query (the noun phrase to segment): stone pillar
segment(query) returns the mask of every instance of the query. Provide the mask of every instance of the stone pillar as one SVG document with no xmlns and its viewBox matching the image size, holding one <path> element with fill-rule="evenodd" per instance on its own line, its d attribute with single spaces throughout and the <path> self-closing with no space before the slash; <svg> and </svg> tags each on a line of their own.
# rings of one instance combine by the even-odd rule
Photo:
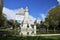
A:
<svg viewBox="0 0 60 40">
<path fill-rule="evenodd" d="M 36 25 L 34 25 L 34 34 L 36 34 Z"/>
<path fill-rule="evenodd" d="M 34 30 L 36 30 L 36 25 L 34 25 Z"/>
<path fill-rule="evenodd" d="M 28 8 L 26 6 L 25 12 L 23 13 L 25 13 L 24 17 L 23 28 L 26 29 L 27 29 L 28 19 Z"/>
<path fill-rule="evenodd" d="M 27 6 L 24 10 L 24 17 L 23 26 L 20 28 L 23 30 L 32 30 L 32 28 L 30 22 L 29 15 L 28 8 Z M 27 27 L 28 26 L 30 27 Z"/>
</svg>

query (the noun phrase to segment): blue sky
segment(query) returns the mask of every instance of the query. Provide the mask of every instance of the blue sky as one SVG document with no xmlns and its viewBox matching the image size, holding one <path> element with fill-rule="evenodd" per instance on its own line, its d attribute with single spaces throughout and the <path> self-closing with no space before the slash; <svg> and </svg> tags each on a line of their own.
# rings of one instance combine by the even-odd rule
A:
<svg viewBox="0 0 60 40">
<path fill-rule="evenodd" d="M 48 13 L 49 9 L 50 9 L 55 6 L 59 4 L 58 3 L 57 0 L 4 0 L 4 7 L 8 8 L 12 10 L 18 9 L 22 7 L 25 8 L 27 5 L 29 9 L 29 14 L 36 18 L 38 18 L 39 17 L 42 21 L 41 14 L 45 14 L 46 15 Z"/>
</svg>

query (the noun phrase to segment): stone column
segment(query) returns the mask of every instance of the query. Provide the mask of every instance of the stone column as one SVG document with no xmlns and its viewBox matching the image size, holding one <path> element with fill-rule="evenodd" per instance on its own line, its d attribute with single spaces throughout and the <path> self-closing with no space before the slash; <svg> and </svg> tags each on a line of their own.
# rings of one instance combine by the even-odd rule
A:
<svg viewBox="0 0 60 40">
<path fill-rule="evenodd" d="M 34 34 L 36 34 L 36 25 L 34 25 Z"/>
<path fill-rule="evenodd" d="M 26 29 L 27 29 L 28 17 L 28 9 L 27 6 L 24 12 L 25 13 L 24 17 L 23 28 Z"/>
</svg>

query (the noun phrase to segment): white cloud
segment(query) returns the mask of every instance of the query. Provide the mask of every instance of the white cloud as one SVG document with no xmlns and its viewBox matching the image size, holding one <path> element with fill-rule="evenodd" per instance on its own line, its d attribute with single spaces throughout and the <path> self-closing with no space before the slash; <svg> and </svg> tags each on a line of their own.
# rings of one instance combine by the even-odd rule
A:
<svg viewBox="0 0 60 40">
<path fill-rule="evenodd" d="M 16 9 L 17 10 L 12 10 L 5 7 L 3 7 L 3 13 L 7 15 L 7 19 L 14 19 L 16 15 L 17 12 L 18 14 L 19 8 L 18 10 Z M 32 17 L 34 16 L 29 15 L 30 20 L 31 18 L 31 23 L 33 24 L 36 18 Z M 17 16 L 16 20 L 23 20 L 24 16 Z"/>
<path fill-rule="evenodd" d="M 60 4 L 60 0 L 57 0 L 59 4 Z"/>
<path fill-rule="evenodd" d="M 45 20 L 46 14 L 41 13 L 40 16 L 42 19 L 43 20 Z"/>
<path fill-rule="evenodd" d="M 34 24 L 34 21 L 37 19 L 32 16 L 30 14 L 29 17 L 30 18 L 32 22 L 30 23 Z"/>
<path fill-rule="evenodd" d="M 12 10 L 5 7 L 3 7 L 3 13 L 6 14 L 8 20 L 9 19 L 13 19 L 15 15 L 17 10 Z"/>
</svg>

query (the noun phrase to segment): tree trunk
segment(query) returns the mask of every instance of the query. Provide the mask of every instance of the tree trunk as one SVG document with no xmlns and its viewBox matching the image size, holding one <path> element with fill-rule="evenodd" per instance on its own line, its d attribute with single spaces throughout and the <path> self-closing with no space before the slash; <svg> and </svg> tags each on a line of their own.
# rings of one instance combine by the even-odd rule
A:
<svg viewBox="0 0 60 40">
<path fill-rule="evenodd" d="M 47 34 L 48 32 L 48 26 L 47 28 Z"/>
<path fill-rule="evenodd" d="M 0 0 L 0 15 L 2 15 L 3 4 L 3 0 Z"/>
<path fill-rule="evenodd" d="M 54 28 L 54 33 L 56 33 L 55 26 Z"/>
</svg>

